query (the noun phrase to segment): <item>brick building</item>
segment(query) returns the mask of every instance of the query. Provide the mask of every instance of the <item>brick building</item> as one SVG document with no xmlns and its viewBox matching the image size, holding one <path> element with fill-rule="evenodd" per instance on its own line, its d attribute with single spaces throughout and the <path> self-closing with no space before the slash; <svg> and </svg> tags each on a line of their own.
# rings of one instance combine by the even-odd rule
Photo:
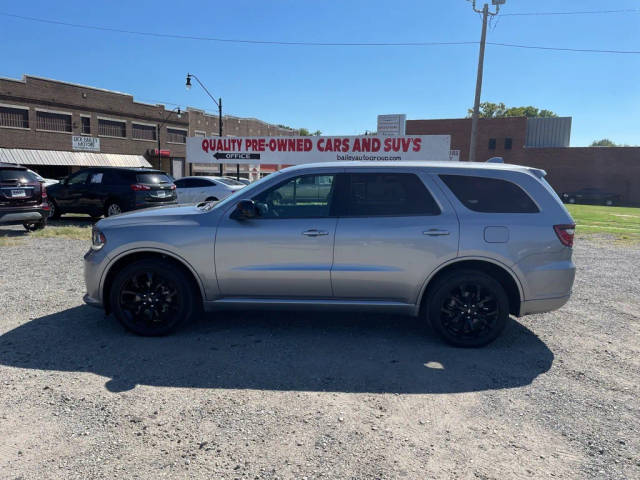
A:
<svg viewBox="0 0 640 480">
<path fill-rule="evenodd" d="M 478 140 L 476 148 L 476 160 L 485 161 L 494 156 L 502 157 L 506 163 L 521 164 L 547 170 L 547 179 L 557 192 L 569 192 L 591 187 L 621 195 L 623 204 L 640 205 L 640 147 L 570 147 L 571 118 L 538 118 L 511 117 L 507 118 L 480 119 L 478 126 Z M 416 135 L 451 134 L 451 150 L 460 150 L 460 160 L 465 161 L 469 158 L 471 127 L 471 119 L 459 119 L 429 120 L 406 120 L 406 133 Z"/>
<path fill-rule="evenodd" d="M 180 113 L 166 109 L 164 105 L 138 102 L 130 95 L 117 92 L 25 75 L 22 80 L 0 78 L 0 158 L 4 160 L 29 161 L 32 168 L 46 177 L 61 177 L 81 167 L 90 165 L 153 166 L 179 177 L 194 169 L 185 163 L 187 135 L 218 135 L 218 116 L 191 107 Z M 256 119 L 225 116 L 223 120 L 223 135 L 294 135 L 296 131 L 269 124 Z M 86 154 L 87 145 L 72 142 L 74 136 L 91 137 L 92 155 Z M 69 152 L 63 156 L 60 152 Z"/>
</svg>

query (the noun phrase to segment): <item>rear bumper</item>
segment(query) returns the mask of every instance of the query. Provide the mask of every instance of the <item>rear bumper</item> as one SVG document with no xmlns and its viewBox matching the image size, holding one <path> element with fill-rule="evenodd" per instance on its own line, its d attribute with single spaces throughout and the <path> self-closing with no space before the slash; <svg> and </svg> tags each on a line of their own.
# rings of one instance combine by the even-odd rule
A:
<svg viewBox="0 0 640 480">
<path fill-rule="evenodd" d="M 570 294 L 565 296 L 552 298 L 531 300 L 521 302 L 520 316 L 550 312 L 559 309 L 567 303 L 570 298 Z"/>
<path fill-rule="evenodd" d="M 37 222 L 39 222 L 47 219 L 49 215 L 49 210 L 42 207 L 41 205 L 36 207 L 24 208 L 0 208 L 0 224 L 5 225 L 10 225 Z"/>
</svg>

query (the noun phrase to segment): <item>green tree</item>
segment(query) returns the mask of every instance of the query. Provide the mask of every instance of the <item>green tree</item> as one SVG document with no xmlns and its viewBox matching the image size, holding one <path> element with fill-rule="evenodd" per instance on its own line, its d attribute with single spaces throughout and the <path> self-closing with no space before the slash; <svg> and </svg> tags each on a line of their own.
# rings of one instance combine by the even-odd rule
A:
<svg viewBox="0 0 640 480">
<path fill-rule="evenodd" d="M 592 142 L 591 147 L 614 147 L 621 146 L 606 138 L 603 139 L 595 141 Z"/>
<path fill-rule="evenodd" d="M 317 130 L 313 132 L 312 133 L 313 136 L 318 136 L 322 135 L 322 132 L 319 130 Z"/>
<path fill-rule="evenodd" d="M 300 128 L 299 131 L 299 135 L 302 136 L 310 136 L 311 134 L 309 130 L 305 128 Z"/>
<path fill-rule="evenodd" d="M 557 117 L 557 114 L 550 110 L 537 108 L 532 106 L 508 107 L 503 103 L 484 102 L 480 104 L 480 110 L 479 114 L 480 118 L 520 117 L 524 116 L 529 118 L 536 117 Z M 468 116 L 471 117 L 473 113 L 473 109 L 468 109 Z"/>
</svg>

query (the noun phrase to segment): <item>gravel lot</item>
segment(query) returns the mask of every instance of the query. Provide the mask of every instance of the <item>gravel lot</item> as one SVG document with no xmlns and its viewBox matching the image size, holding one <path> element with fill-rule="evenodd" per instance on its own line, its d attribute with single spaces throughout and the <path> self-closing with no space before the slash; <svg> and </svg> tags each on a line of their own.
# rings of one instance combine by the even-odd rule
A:
<svg viewBox="0 0 640 480">
<path fill-rule="evenodd" d="M 172 478 L 279 479 L 472 478 L 640 478 L 640 306 L 640 247 L 616 244 L 607 238 L 578 239 L 575 255 L 579 270 L 573 300 L 559 312 L 512 321 L 506 334 L 488 348 L 462 351 L 444 345 L 416 321 L 402 317 L 295 313 L 228 313 L 209 316 L 168 338 L 136 338 L 98 310 L 83 306 L 82 257 L 89 244 L 82 241 L 48 238 L 26 238 L 17 246 L 0 246 L 0 479 Z M 0 233 L 21 239 L 20 229 L 3 228 Z"/>
</svg>

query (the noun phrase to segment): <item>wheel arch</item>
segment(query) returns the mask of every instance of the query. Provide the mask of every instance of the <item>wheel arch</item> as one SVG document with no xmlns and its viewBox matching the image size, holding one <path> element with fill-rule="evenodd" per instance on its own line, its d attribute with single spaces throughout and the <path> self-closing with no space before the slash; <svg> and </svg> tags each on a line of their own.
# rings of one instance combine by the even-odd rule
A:
<svg viewBox="0 0 640 480">
<path fill-rule="evenodd" d="M 110 262 L 102 277 L 100 288 L 104 307 L 107 314 L 112 310 L 109 302 L 111 283 L 118 272 L 135 261 L 151 259 L 157 259 L 170 262 L 176 267 L 182 269 L 192 284 L 196 293 L 198 302 L 202 303 L 205 297 L 205 294 L 201 280 L 193 268 L 182 258 L 168 251 L 157 249 L 142 249 L 138 250 L 124 252 Z"/>
<path fill-rule="evenodd" d="M 455 260 L 442 265 L 435 271 L 431 275 L 425 282 L 420 293 L 419 299 L 419 313 L 423 315 L 426 304 L 426 299 L 431 287 L 442 277 L 456 270 L 477 270 L 488 274 L 500 282 L 508 296 L 510 313 L 516 316 L 520 316 L 521 303 L 524 298 L 524 292 L 521 284 L 514 272 L 505 265 L 490 258 L 478 258 L 470 257 Z"/>
</svg>

